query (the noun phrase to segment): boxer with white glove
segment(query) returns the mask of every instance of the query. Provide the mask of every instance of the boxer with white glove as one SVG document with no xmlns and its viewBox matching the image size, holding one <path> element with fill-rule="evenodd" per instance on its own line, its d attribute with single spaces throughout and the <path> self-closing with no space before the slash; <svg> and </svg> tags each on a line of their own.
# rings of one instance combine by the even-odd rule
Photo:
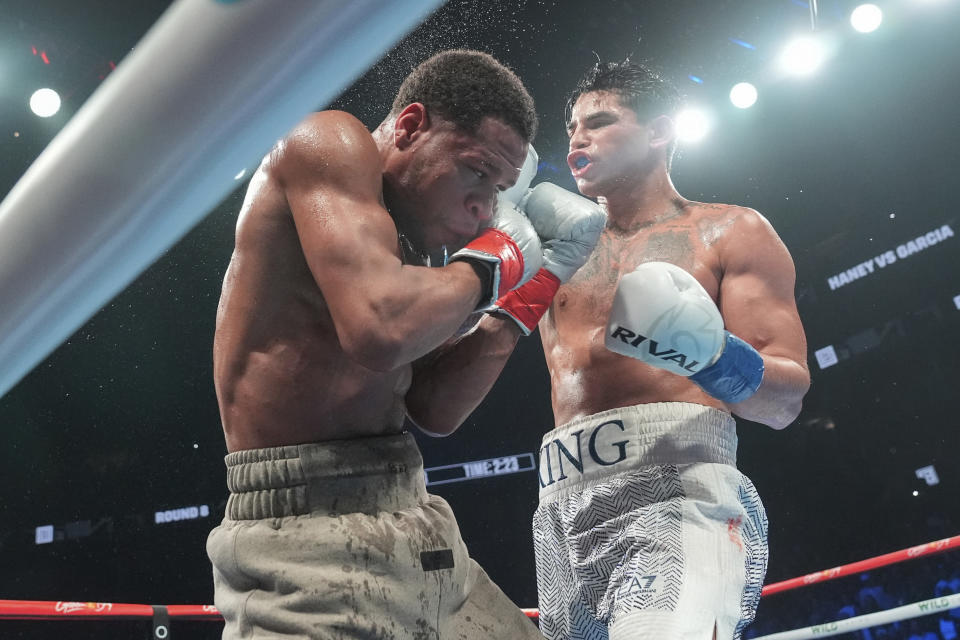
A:
<svg viewBox="0 0 960 640">
<path fill-rule="evenodd" d="M 536 173 L 537 154 L 531 146 L 520 177 L 514 187 L 500 194 L 501 207 L 514 202 L 524 211 L 542 241 L 543 249 L 543 266 L 528 282 L 504 295 L 495 303 L 495 308 L 515 321 L 525 336 L 534 330 L 551 303 L 560 285 L 566 282 L 586 261 L 593 250 L 606 224 L 606 215 L 600 206 L 588 199 L 549 183 L 542 183 L 531 189 L 527 188 Z"/>
<path fill-rule="evenodd" d="M 615 294 L 604 341 L 609 350 L 689 378 L 710 395 L 726 403 L 739 403 L 751 397 L 759 387 L 763 377 L 764 364 L 761 356 L 752 346 L 724 329 L 723 318 L 710 296 L 693 276 L 678 266 L 663 262 L 650 262 L 639 265 L 632 273 L 622 276 Z"/>
<path fill-rule="evenodd" d="M 542 435 L 538 469 L 539 503 L 533 518 L 541 631 L 548 640 L 597 637 L 619 640 L 740 639 L 754 615 L 766 572 L 768 524 L 760 498 L 749 479 L 736 468 L 737 428 L 733 415 L 781 429 L 797 418 L 809 382 L 804 334 L 794 299 L 795 267 L 785 246 L 764 216 L 746 207 L 687 199 L 678 192 L 669 174 L 677 143 L 675 117 L 681 107 L 680 93 L 653 69 L 629 61 L 597 64 L 580 78 L 564 109 L 568 139 L 567 164 L 581 194 L 601 201 L 609 220 L 588 266 L 562 288 L 563 303 L 551 306 L 550 321 L 538 325 L 551 382 L 554 427 Z M 685 270 L 659 260 L 700 266 L 717 277 L 709 295 Z M 611 350 L 653 366 L 649 367 L 611 354 Z M 725 332 L 725 324 L 753 345 Z M 711 296 L 723 301 L 722 316 Z M 641 539 L 655 544 L 620 544 Z"/>
</svg>

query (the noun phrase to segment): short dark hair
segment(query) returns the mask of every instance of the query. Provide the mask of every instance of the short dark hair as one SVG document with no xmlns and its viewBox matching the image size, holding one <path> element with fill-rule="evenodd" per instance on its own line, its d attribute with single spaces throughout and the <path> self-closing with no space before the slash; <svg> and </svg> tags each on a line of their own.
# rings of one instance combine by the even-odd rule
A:
<svg viewBox="0 0 960 640">
<path fill-rule="evenodd" d="M 676 87 L 650 66 L 632 61 L 628 58 L 621 62 L 596 63 L 585 73 L 569 96 L 565 108 L 565 122 L 569 123 L 572 116 L 572 110 L 578 98 L 585 93 L 600 91 L 607 91 L 616 95 L 623 105 L 631 109 L 640 121 L 648 121 L 661 115 L 666 115 L 674 119 L 682 104 L 681 96 Z M 667 165 L 669 169 L 676 147 L 676 140 L 667 149 Z"/>
<path fill-rule="evenodd" d="M 409 104 L 418 102 L 424 104 L 428 113 L 436 113 L 451 121 L 464 130 L 473 133 L 477 131 L 483 118 L 489 116 L 499 119 L 512 128 L 529 143 L 536 135 L 538 122 L 533 99 L 515 73 L 488 54 L 477 51 L 459 49 L 442 52 L 431 57 L 416 67 L 403 82 L 393 103 L 391 114 L 396 115 Z"/>
</svg>

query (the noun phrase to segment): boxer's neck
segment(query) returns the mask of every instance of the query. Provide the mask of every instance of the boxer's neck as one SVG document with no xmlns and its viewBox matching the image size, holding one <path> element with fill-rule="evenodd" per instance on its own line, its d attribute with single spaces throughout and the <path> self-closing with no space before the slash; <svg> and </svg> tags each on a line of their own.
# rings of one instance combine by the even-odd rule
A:
<svg viewBox="0 0 960 640">
<path fill-rule="evenodd" d="M 608 213 L 608 228 L 623 231 L 635 230 L 677 215 L 681 211 L 686 201 L 676 189 L 664 167 L 639 177 L 623 181 L 622 186 L 609 189 L 598 200 Z"/>
</svg>

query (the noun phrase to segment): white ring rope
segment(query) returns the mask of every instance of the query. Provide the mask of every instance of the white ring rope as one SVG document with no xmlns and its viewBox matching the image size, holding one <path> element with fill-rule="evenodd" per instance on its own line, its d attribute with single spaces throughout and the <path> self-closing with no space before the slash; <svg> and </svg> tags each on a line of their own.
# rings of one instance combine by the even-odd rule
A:
<svg viewBox="0 0 960 640">
<path fill-rule="evenodd" d="M 867 628 L 933 614 L 960 606 L 960 593 L 943 597 L 917 602 L 883 611 L 863 615 L 818 625 L 791 630 L 758 637 L 752 640 L 805 640 L 815 638 L 826 637 L 859 630 Z"/>
<path fill-rule="evenodd" d="M 234 178 L 245 167 L 255 166 L 266 151 L 309 111 L 328 103 L 443 0 L 177 0 L 63 129 L 0 204 L 0 397 L 222 200 L 236 185 Z"/>
</svg>

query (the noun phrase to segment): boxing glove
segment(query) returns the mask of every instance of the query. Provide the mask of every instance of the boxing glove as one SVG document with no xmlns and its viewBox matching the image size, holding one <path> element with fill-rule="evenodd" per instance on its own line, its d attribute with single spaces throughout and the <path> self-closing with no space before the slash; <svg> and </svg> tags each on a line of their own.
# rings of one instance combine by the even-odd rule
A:
<svg viewBox="0 0 960 640">
<path fill-rule="evenodd" d="M 622 277 L 615 293 L 605 337 L 605 345 L 611 351 L 640 360 L 648 364 L 689 378 L 711 396 L 728 403 L 742 402 L 754 394 L 762 381 L 764 366 L 762 357 L 752 346 L 724 329 L 723 320 L 714 302 L 696 279 L 680 267 L 665 262 L 648 262 Z"/>
<path fill-rule="evenodd" d="M 452 255 L 449 261 L 469 260 L 486 266 L 490 273 L 487 288 L 482 294 L 477 310 L 492 310 L 496 301 L 512 289 L 526 282 L 538 272 L 543 262 L 542 247 L 538 236 L 530 222 L 518 208 L 508 202 L 498 206 L 489 226 L 463 248 Z"/>
<path fill-rule="evenodd" d="M 524 335 L 530 335 L 550 305 L 560 285 L 568 280 L 586 261 L 593 250 L 606 224 L 606 215 L 602 208 L 592 201 L 550 183 L 541 183 L 524 195 L 519 203 L 541 239 L 543 250 L 543 266 L 530 281 L 500 298 L 495 305 L 497 311 L 510 317 L 517 323 Z"/>
</svg>

